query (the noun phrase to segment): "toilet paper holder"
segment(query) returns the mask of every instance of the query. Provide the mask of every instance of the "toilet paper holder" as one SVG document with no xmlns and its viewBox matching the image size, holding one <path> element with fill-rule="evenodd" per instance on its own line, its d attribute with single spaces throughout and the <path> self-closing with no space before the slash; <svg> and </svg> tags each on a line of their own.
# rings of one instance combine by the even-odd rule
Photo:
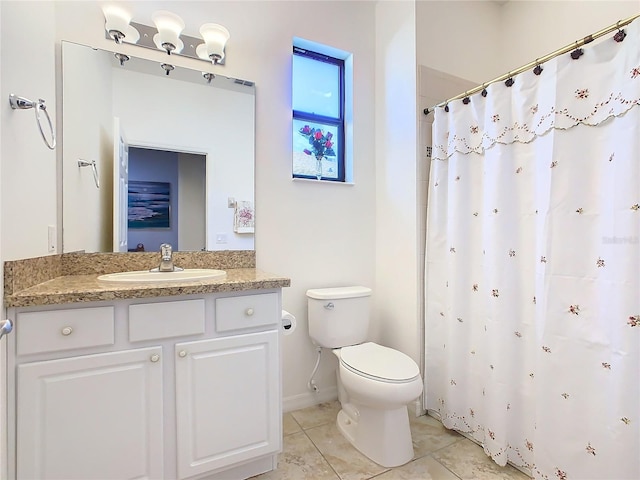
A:
<svg viewBox="0 0 640 480">
<path fill-rule="evenodd" d="M 296 319 L 294 315 L 285 310 L 282 310 L 281 324 L 284 335 L 290 335 L 295 330 L 296 326 Z"/>
</svg>

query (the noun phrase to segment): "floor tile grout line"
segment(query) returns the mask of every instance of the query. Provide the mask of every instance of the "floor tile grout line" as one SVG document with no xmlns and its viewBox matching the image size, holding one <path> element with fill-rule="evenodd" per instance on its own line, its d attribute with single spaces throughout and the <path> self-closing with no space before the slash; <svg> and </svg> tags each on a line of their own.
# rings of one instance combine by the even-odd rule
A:
<svg viewBox="0 0 640 480">
<path fill-rule="evenodd" d="M 337 472 L 332 464 L 315 443 L 308 434 L 307 431 L 315 429 L 333 423 L 329 421 L 306 427 L 306 428 L 301 425 L 293 415 L 292 416 L 299 426 L 300 426 L 301 430 L 312 444 L 316 450 L 338 478 L 339 480 L 344 480 L 342 476 Z M 466 438 L 464 436 L 457 432 L 458 437 L 454 441 L 447 445 L 441 447 L 426 454 L 412 459 L 409 463 L 425 457 L 429 456 L 458 479 L 461 479 L 461 477 L 433 456 L 432 454 L 446 448 L 450 447 L 461 440 Z M 362 480 L 371 480 L 393 470 L 393 468 L 382 467 L 387 469 L 381 472 Z"/>
<path fill-rule="evenodd" d="M 303 432 L 307 438 L 311 443 L 316 450 L 331 469 L 336 476 L 338 480 L 343 480 L 342 478 L 331 463 L 324 455 L 320 450 L 311 437 L 307 434 L 306 430 L 303 429 Z"/>
<path fill-rule="evenodd" d="M 430 453 L 431 458 L 439 464 L 457 478 L 460 479 L 462 479 L 462 477 L 445 465 L 432 455 Z"/>
<path fill-rule="evenodd" d="M 308 439 L 310 440 L 316 449 L 331 468 L 340 480 L 345 480 L 335 469 L 331 462 L 327 459 L 319 448 L 311 438 L 307 435 L 306 430 L 303 430 Z M 387 469 L 377 474 L 367 477 L 361 480 L 370 480 L 378 476 L 393 470 L 393 468 L 385 467 L 380 465 L 381 468 Z M 309 430 L 326 425 L 332 422 L 327 422 L 308 429 Z"/>
<path fill-rule="evenodd" d="M 457 465 L 448 466 L 439 459 L 435 455 L 446 449 L 455 448 L 455 445 L 466 440 L 473 444 L 477 448 L 482 448 L 482 445 L 458 431 L 452 429 L 451 432 L 457 434 L 451 438 L 451 443 L 439 447 L 424 454 L 414 457 L 408 464 L 424 458 L 429 457 L 448 472 L 456 479 L 461 480 L 464 478 L 464 474 L 458 474 L 454 469 Z M 287 436 L 302 432 L 322 459 L 333 473 L 334 480 L 344 480 L 349 476 L 349 472 L 345 472 L 345 477 L 341 476 L 336 469 L 327 456 L 326 457 L 319 447 L 308 434 L 309 431 L 330 425 L 335 422 L 332 418 L 306 427 L 292 414 L 294 412 L 288 412 L 291 416 L 299 429 L 298 431 L 289 433 Z M 402 466 L 395 468 L 384 467 L 380 466 L 386 470 L 361 478 L 361 480 L 373 480 L 388 473 L 399 469 Z M 432 417 L 441 425 L 443 425 L 439 419 Z M 511 465 L 515 470 L 519 470 L 518 468 Z M 520 469 L 520 473 L 523 473 Z"/>
<path fill-rule="evenodd" d="M 302 431 L 303 429 L 302 425 L 298 421 L 293 414 L 293 412 L 288 412 L 284 414 L 283 415 L 283 416 L 287 414 L 291 415 L 290 416 Z"/>
</svg>

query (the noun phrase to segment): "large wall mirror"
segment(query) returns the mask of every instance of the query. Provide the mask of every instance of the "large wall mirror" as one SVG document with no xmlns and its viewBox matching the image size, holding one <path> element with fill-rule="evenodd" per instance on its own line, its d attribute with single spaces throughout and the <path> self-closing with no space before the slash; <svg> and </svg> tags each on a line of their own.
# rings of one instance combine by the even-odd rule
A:
<svg viewBox="0 0 640 480">
<path fill-rule="evenodd" d="M 178 67 L 166 74 L 159 62 L 132 57 L 123 63 L 111 52 L 62 41 L 62 141 L 62 203 L 63 251 L 157 251 L 161 243 L 171 243 L 176 250 L 254 250 L 254 167 L 255 87 L 252 82 L 219 76 L 207 79 L 201 71 Z"/>
</svg>

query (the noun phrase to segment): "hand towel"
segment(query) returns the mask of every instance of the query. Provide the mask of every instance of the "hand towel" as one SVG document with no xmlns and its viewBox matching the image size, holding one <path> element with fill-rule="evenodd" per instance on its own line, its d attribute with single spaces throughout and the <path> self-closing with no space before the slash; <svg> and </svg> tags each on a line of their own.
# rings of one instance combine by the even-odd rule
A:
<svg viewBox="0 0 640 480">
<path fill-rule="evenodd" d="M 234 233 L 254 233 L 254 222 L 255 214 L 253 204 L 251 201 L 236 201 L 234 217 Z"/>
</svg>

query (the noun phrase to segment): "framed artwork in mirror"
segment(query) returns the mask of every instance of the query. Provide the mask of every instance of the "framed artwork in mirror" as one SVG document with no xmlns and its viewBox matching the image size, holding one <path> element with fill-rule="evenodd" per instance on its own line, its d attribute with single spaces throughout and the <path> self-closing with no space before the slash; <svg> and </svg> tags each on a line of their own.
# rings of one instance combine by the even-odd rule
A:
<svg viewBox="0 0 640 480">
<path fill-rule="evenodd" d="M 128 228 L 133 229 L 169 229 L 171 225 L 170 205 L 171 201 L 171 185 L 167 182 L 135 181 L 129 181 L 128 188 Z"/>
</svg>

